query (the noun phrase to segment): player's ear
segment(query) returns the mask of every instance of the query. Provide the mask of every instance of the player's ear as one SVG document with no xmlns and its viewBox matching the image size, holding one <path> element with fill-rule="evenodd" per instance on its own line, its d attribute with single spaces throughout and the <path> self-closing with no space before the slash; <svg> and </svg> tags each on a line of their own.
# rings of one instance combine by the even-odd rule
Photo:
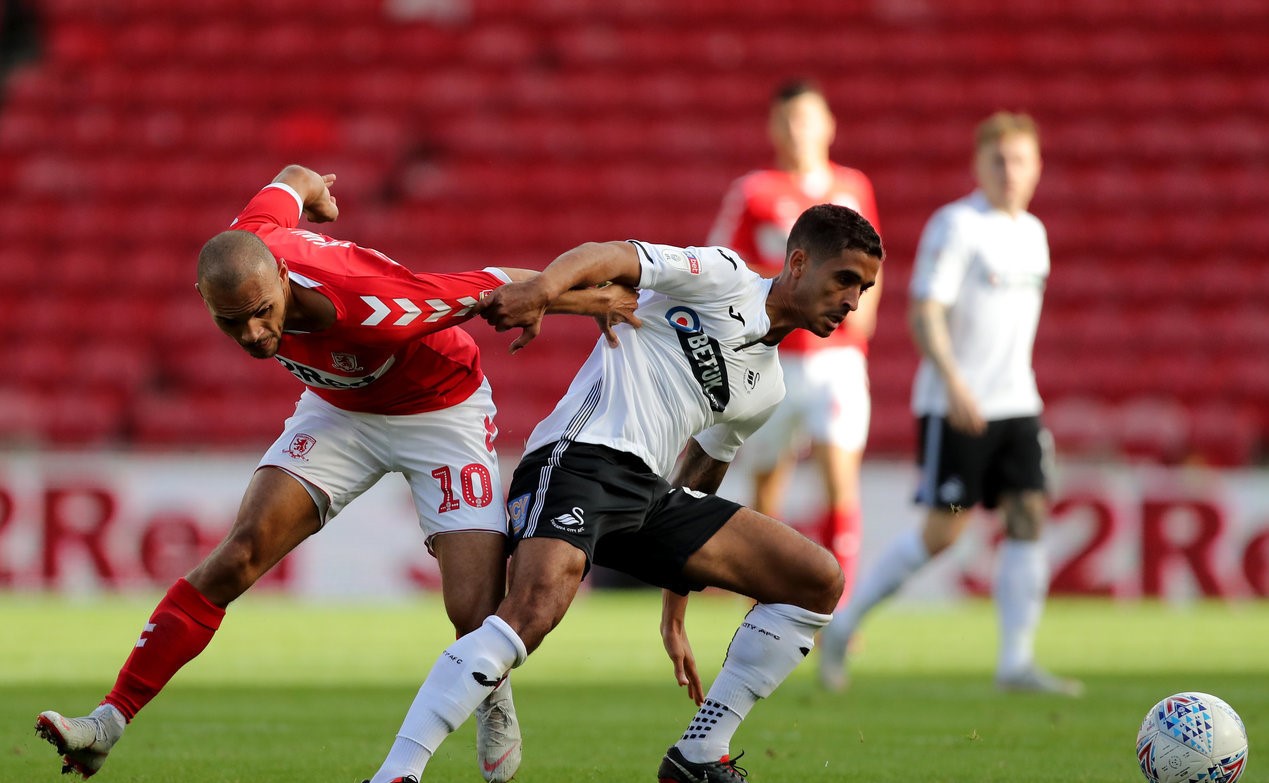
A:
<svg viewBox="0 0 1269 783">
<path fill-rule="evenodd" d="M 788 263 L 792 277 L 796 279 L 800 277 L 805 273 L 808 262 L 807 256 L 804 250 L 800 248 L 794 248 L 790 253 Z"/>
</svg>

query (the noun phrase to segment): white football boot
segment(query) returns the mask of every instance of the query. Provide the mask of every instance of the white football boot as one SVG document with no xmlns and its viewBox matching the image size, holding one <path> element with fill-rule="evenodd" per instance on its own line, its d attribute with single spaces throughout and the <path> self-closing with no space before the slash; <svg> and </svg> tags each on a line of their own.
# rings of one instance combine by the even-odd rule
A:
<svg viewBox="0 0 1269 783">
<path fill-rule="evenodd" d="M 522 754 L 521 733 L 512 699 L 509 679 L 504 679 L 476 709 L 475 714 L 477 721 L 477 754 L 483 778 L 491 783 L 505 783 L 513 778 L 521 762 Z"/>
<path fill-rule="evenodd" d="M 1078 680 L 1058 676 L 1032 665 L 1018 671 L 996 677 L 996 687 L 1003 692 L 1019 692 L 1048 693 L 1073 697 L 1082 696 L 1084 689 L 1083 683 Z"/>
<path fill-rule="evenodd" d="M 847 671 L 847 657 L 850 638 L 841 636 L 840 631 L 831 624 L 821 630 L 816 649 L 818 653 L 818 679 L 822 688 L 831 692 L 842 692 L 849 686 L 849 677 Z"/>
<path fill-rule="evenodd" d="M 92 776 L 103 766 L 109 752 L 122 736 L 126 725 L 124 717 L 112 704 L 102 704 L 85 717 L 67 718 L 54 711 L 45 711 L 38 716 L 35 726 L 37 734 L 56 747 L 58 753 L 63 756 L 63 773 L 77 772 L 86 779 Z"/>
</svg>

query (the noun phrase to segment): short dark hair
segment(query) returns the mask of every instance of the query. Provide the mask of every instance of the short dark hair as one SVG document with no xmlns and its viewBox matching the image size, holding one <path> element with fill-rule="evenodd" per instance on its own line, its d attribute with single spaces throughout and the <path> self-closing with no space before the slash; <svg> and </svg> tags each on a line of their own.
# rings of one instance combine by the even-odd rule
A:
<svg viewBox="0 0 1269 783">
<path fill-rule="evenodd" d="M 790 231 L 786 254 L 797 248 L 803 249 L 813 262 L 836 257 L 846 250 L 857 250 L 880 260 L 884 258 L 884 251 L 880 237 L 870 222 L 857 212 L 847 207 L 831 204 L 819 204 L 806 209 L 799 217 Z"/>
<path fill-rule="evenodd" d="M 815 94 L 824 98 L 824 94 L 818 83 L 811 79 L 803 78 L 799 78 L 786 81 L 777 86 L 772 95 L 772 104 L 783 104 L 805 94 Z"/>
</svg>

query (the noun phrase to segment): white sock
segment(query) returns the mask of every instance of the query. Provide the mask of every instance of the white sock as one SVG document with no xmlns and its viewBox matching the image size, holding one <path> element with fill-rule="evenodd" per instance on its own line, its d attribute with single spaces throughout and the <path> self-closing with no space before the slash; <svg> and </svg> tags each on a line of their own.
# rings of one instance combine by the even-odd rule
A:
<svg viewBox="0 0 1269 783">
<path fill-rule="evenodd" d="M 1032 665 L 1034 657 L 1034 640 L 1046 598 L 1049 576 L 1048 562 L 1041 542 L 1005 539 L 999 548 L 996 577 L 993 592 L 997 607 L 1000 627 L 1000 645 L 997 672 L 999 676 L 1008 676 Z"/>
<path fill-rule="evenodd" d="M 687 760 L 695 762 L 716 761 L 729 754 L 730 741 L 740 723 L 759 699 L 769 696 L 807 655 L 814 645 L 814 635 L 832 617 L 787 604 L 757 604 L 747 615 L 731 640 L 722 669 L 709 690 L 704 703 L 676 745 Z"/>
<path fill-rule="evenodd" d="M 921 528 L 914 528 L 895 537 L 868 570 L 862 576 L 845 608 L 835 613 L 832 622 L 824 629 L 825 647 L 840 651 L 844 654 L 847 642 L 868 612 L 899 589 L 907 579 L 929 561 L 930 557 L 923 540 Z"/>
<path fill-rule="evenodd" d="M 369 783 L 384 783 L 406 775 L 419 776 L 434 752 L 445 738 L 462 724 L 491 692 L 510 669 L 524 662 L 528 652 L 518 636 L 500 617 L 490 615 L 480 627 L 457 640 L 442 653 L 419 690 L 381 767 Z"/>
</svg>

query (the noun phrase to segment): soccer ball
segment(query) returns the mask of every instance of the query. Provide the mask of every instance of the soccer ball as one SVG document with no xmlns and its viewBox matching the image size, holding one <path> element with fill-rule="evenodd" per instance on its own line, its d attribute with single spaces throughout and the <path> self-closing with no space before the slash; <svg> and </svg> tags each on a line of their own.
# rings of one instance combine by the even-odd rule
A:
<svg viewBox="0 0 1269 783">
<path fill-rule="evenodd" d="M 1143 721 L 1137 739 L 1137 754 L 1140 768 L 1149 783 L 1235 783 L 1243 773 L 1247 762 L 1248 742 L 1244 724 L 1236 712 L 1224 701 L 1209 694 L 1198 692 L 1183 692 L 1165 698 L 1150 709 Z"/>
</svg>

